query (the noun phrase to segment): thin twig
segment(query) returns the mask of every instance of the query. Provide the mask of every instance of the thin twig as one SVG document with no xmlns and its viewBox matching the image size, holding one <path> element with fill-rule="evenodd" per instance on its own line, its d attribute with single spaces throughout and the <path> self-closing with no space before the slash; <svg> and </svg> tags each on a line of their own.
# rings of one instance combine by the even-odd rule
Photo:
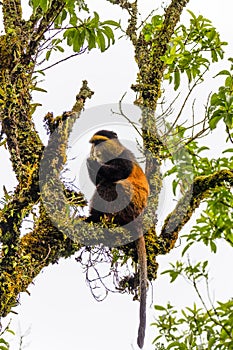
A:
<svg viewBox="0 0 233 350">
<path fill-rule="evenodd" d="M 185 99 L 177 116 L 175 120 L 168 131 L 167 131 L 166 135 L 170 133 L 170 131 L 174 128 L 182 113 L 191 94 L 196 86 L 201 83 L 201 81 L 204 75 L 207 71 L 209 69 L 206 69 L 194 83 L 192 87 L 190 88 L 188 93 Z"/>
<path fill-rule="evenodd" d="M 139 25 L 137 29 L 139 30 L 143 25 L 144 27 L 144 24 L 146 24 L 148 19 L 152 16 L 154 12 L 158 10 L 159 9 L 153 9 L 149 14 L 144 20 L 143 19 L 140 25 Z"/>
<path fill-rule="evenodd" d="M 54 29 L 54 30 L 56 29 L 56 32 L 53 35 L 46 39 L 40 47 L 38 51 L 39 51 L 39 52 L 48 48 L 51 43 L 52 38 L 53 39 L 64 30 L 67 28 L 61 28 L 57 29 L 57 28 L 50 28 L 51 29 L 48 31 L 52 31 Z M 48 44 L 47 45 L 47 46 L 44 45 Z"/>
<path fill-rule="evenodd" d="M 214 313 L 216 317 L 217 315 L 218 321 L 213 317 L 204 300 L 197 286 L 197 284 L 196 280 L 194 276 L 193 275 L 191 279 L 190 277 L 190 280 L 201 302 L 204 307 L 204 308 L 210 319 L 214 324 L 219 326 L 222 327 L 222 328 L 231 339 L 231 334 L 221 321 L 220 322 L 219 317 L 216 309 L 214 307 Z M 191 266 L 191 264 L 189 259 L 188 257 L 188 261 L 190 268 Z"/>
<path fill-rule="evenodd" d="M 231 142 L 232 143 L 233 143 L 233 139 L 230 132 L 229 128 L 226 124 L 226 130 L 229 138 Z"/>
<path fill-rule="evenodd" d="M 83 49 L 77 53 L 71 55 L 63 59 L 56 62 L 45 68 L 40 70 L 40 73 L 42 70 L 42 72 L 51 68 L 57 65 L 70 59 L 71 58 L 78 56 L 86 52 L 87 48 L 87 47 Z M 39 71 L 34 71 L 37 72 Z"/>
<path fill-rule="evenodd" d="M 168 112 L 172 109 L 172 107 L 176 101 L 179 97 L 180 95 L 180 91 L 177 95 L 172 101 L 166 109 L 162 113 L 159 117 L 166 116 L 169 114 L 169 115 L 172 113 Z"/>
<path fill-rule="evenodd" d="M 122 102 L 127 93 L 126 91 L 121 98 L 119 102 L 119 109 L 120 113 L 116 112 L 114 112 L 111 108 L 111 111 L 113 114 L 121 116 L 125 118 L 129 123 L 137 132 L 140 136 L 141 138 L 142 136 L 142 135 L 139 130 L 136 126 L 135 124 L 137 123 L 134 122 L 128 117 L 127 116 L 123 111 L 122 104 Z"/>
</svg>

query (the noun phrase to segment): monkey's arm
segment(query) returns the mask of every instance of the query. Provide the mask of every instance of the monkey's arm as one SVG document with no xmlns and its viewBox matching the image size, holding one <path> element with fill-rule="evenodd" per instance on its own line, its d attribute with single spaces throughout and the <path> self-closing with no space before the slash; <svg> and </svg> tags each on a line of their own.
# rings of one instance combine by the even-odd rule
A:
<svg viewBox="0 0 233 350">
<path fill-rule="evenodd" d="M 88 158 L 87 161 L 87 165 L 90 178 L 92 182 L 96 185 L 97 185 L 101 182 L 99 181 L 115 182 L 119 180 L 127 178 L 131 173 L 132 171 L 133 166 L 133 162 L 131 160 L 119 158 L 115 158 L 109 161 L 104 164 L 102 164 L 95 160 Z"/>
</svg>

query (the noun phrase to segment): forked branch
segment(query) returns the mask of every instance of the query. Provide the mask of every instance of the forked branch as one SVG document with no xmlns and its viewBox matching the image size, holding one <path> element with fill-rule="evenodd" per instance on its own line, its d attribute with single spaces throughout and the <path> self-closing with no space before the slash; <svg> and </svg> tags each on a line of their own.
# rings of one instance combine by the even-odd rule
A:
<svg viewBox="0 0 233 350">
<path fill-rule="evenodd" d="M 233 186 L 233 170 L 227 170 L 223 169 L 210 175 L 203 176 L 199 176 L 194 179 L 193 183 L 182 198 L 178 202 L 174 210 L 169 214 L 165 220 L 158 240 L 161 247 L 161 254 L 165 254 L 169 252 L 174 246 L 178 237 L 179 233 L 184 226 L 190 219 L 195 210 L 199 207 L 201 201 L 209 196 L 210 190 L 223 185 L 228 182 L 230 186 Z"/>
</svg>

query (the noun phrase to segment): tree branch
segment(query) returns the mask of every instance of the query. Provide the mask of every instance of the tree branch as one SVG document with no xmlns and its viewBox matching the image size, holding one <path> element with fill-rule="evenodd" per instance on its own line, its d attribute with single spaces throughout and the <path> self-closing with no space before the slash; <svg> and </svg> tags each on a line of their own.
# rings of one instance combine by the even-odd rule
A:
<svg viewBox="0 0 233 350">
<path fill-rule="evenodd" d="M 42 268 L 50 263 L 53 263 L 61 257 L 67 257 L 74 253 L 75 249 L 78 249 L 78 245 L 73 243 L 73 241 L 62 233 L 58 228 L 54 226 L 42 204 L 40 204 L 40 216 L 33 231 L 20 238 L 20 226 L 25 215 L 33 206 L 36 200 L 41 200 L 41 195 L 39 192 L 39 171 L 38 169 L 36 179 L 28 183 L 28 187 L 22 189 L 22 183 L 20 182 L 18 189 L 9 203 L 7 203 L 0 213 L 1 217 L 0 233 L 1 231 L 1 240 L 3 244 L 0 257 L 0 263 L 1 275 L 0 279 L 1 293 L 1 304 L 0 315 L 5 315 L 10 311 L 11 307 L 16 305 L 18 293 L 25 290 Z M 65 113 L 60 117 L 52 119 L 51 114 L 48 123 L 49 130 L 53 132 L 65 125 L 63 129 L 63 138 L 59 138 L 59 142 L 50 145 L 54 140 L 51 135 L 49 142 L 49 149 L 52 153 L 58 151 L 57 156 L 50 158 L 51 162 L 47 168 L 48 174 L 41 173 L 40 176 L 50 176 L 54 170 L 58 177 L 66 159 L 66 148 L 69 135 L 72 129 L 73 124 L 77 117 L 83 109 L 86 99 L 91 97 L 93 93 L 88 87 L 86 81 L 84 81 L 71 112 Z M 66 213 L 59 213 L 60 216 L 66 217 Z M 38 159 L 37 169 L 40 165 L 40 159 Z M 83 198 L 80 199 L 83 205 Z"/>
<path fill-rule="evenodd" d="M 43 38 L 45 33 L 46 33 L 62 10 L 65 6 L 65 1 L 59 0 L 52 0 L 52 2 L 47 11 L 42 17 L 41 12 L 41 11 L 37 12 L 36 14 L 32 16 L 28 22 L 29 28 L 28 32 L 29 34 L 29 41 L 25 57 L 30 59 L 35 53 L 38 47 L 41 43 L 42 38 Z"/>
<path fill-rule="evenodd" d="M 233 170 L 227 170 L 223 169 L 210 175 L 203 176 L 199 176 L 195 178 L 191 187 L 179 201 L 176 206 L 174 210 L 168 215 L 164 222 L 161 232 L 160 236 L 158 238 L 160 246 L 160 254 L 165 254 L 169 252 L 174 246 L 178 237 L 179 233 L 184 226 L 190 219 L 196 208 L 198 208 L 202 200 L 208 197 L 209 193 L 209 190 L 224 185 L 227 181 L 233 187 Z"/>
<path fill-rule="evenodd" d="M 131 86 L 133 90 L 140 93 L 137 103 L 154 111 L 156 110 L 157 101 L 161 94 L 160 87 L 166 65 L 164 63 L 161 58 L 166 52 L 169 43 L 174 32 L 176 26 L 180 19 L 180 16 L 184 8 L 190 0 L 173 0 L 166 10 L 165 13 L 162 29 L 158 30 L 154 38 L 151 43 L 145 42 L 144 33 L 141 32 L 135 46 L 135 56 L 139 69 L 138 79 L 139 83 Z"/>
<path fill-rule="evenodd" d="M 114 4 L 119 5 L 122 9 L 126 10 L 129 14 L 128 26 L 126 30 L 126 33 L 132 42 L 135 47 L 137 43 L 137 19 L 138 11 L 137 4 L 137 0 L 136 0 L 132 3 L 127 0 L 106 0 Z"/>
<path fill-rule="evenodd" d="M 9 29 L 21 28 L 19 27 L 21 26 L 22 14 L 21 1 L 19 0 L 3 0 L 2 2 L 3 20 L 6 33 Z"/>
</svg>

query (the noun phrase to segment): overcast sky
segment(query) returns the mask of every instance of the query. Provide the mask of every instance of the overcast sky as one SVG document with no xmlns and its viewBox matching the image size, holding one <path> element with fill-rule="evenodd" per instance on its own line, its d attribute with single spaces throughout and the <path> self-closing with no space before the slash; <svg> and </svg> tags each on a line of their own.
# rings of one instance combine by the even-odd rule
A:
<svg viewBox="0 0 233 350">
<path fill-rule="evenodd" d="M 110 350 L 128 350 L 137 349 L 136 342 L 138 323 L 139 303 L 133 301 L 131 296 L 115 294 L 110 296 L 103 302 L 99 303 L 94 300 L 85 282 L 85 276 L 82 272 L 80 265 L 72 258 L 65 260 L 60 260 L 59 264 L 47 268 L 35 279 L 35 283 L 29 288 L 31 295 L 21 294 L 20 305 L 17 309 L 18 316 L 12 315 L 12 328 L 23 335 L 30 328 L 29 333 L 25 340 L 29 350 Z M 79 175 L 82 186 L 88 190 L 89 186 L 81 171 L 85 166 L 84 160 L 90 150 L 87 141 L 95 127 L 98 129 L 99 123 L 106 128 L 113 128 L 114 122 L 110 119 L 105 123 L 99 116 L 105 109 L 114 106 L 126 91 L 125 102 L 132 106 L 134 96 L 130 89 L 130 85 L 135 82 L 137 72 L 133 57 L 133 51 L 129 41 L 122 39 L 104 53 L 94 50 L 48 70 L 44 81 L 39 85 L 47 90 L 47 94 L 34 95 L 35 101 L 40 101 L 44 105 L 37 111 L 35 120 L 41 136 L 45 138 L 45 133 L 39 125 L 47 111 L 53 111 L 55 115 L 71 108 L 74 103 L 76 94 L 79 90 L 82 79 L 87 79 L 90 87 L 95 91 L 93 98 L 86 104 L 86 118 L 84 122 L 85 130 L 72 141 L 76 145 L 87 143 L 82 147 Z M 190 250 L 190 258 L 195 261 L 209 259 L 211 266 L 210 274 L 213 278 L 211 284 L 214 291 L 214 300 L 232 298 L 232 282 L 227 279 L 233 273 L 229 270 L 232 265 L 232 252 L 227 244 L 220 242 L 217 255 L 210 254 L 201 244 Z M 228 57 L 233 56 L 232 21 L 232 13 L 233 7 L 232 0 L 215 1 L 211 0 L 191 0 L 187 8 L 212 20 L 221 34 L 223 40 L 229 41 L 229 45 L 226 49 Z M 173 304 L 179 306 L 191 306 L 196 297 L 190 286 L 182 280 L 170 285 L 168 276 L 159 276 L 148 293 L 148 304 L 165 304 L 169 301 Z M 100 14 L 101 19 L 113 19 L 117 20 L 123 16 L 122 11 L 103 0 L 98 0 L 91 8 Z M 156 335 L 156 330 L 150 325 L 155 315 L 152 307 L 148 308 L 148 322 L 145 349 L 150 350 L 154 348 L 151 344 L 153 339 Z M 175 248 L 167 257 L 159 257 L 160 273 L 168 267 L 168 263 L 179 259 L 183 246 Z M 0 159 L 4 165 L 5 172 L 1 174 L 1 183 L 7 183 L 8 188 L 12 188 L 14 180 L 9 178 L 8 171 L 10 164 L 2 151 Z M 142 17 L 147 15 L 159 1 L 143 1 Z M 169 198 L 168 189 L 164 193 L 162 208 L 166 207 Z M 125 136 L 125 130 L 119 125 L 123 122 L 118 120 L 116 127 L 120 134 Z M 17 336 L 12 339 L 12 350 L 18 350 Z M 207 95 L 213 88 L 212 81 L 204 87 Z M 216 65 L 216 73 L 224 66 Z M 215 149 L 217 143 L 215 139 L 211 146 Z M 227 288 L 221 287 L 227 283 Z M 187 14 L 182 17 L 186 20 Z"/>
</svg>

